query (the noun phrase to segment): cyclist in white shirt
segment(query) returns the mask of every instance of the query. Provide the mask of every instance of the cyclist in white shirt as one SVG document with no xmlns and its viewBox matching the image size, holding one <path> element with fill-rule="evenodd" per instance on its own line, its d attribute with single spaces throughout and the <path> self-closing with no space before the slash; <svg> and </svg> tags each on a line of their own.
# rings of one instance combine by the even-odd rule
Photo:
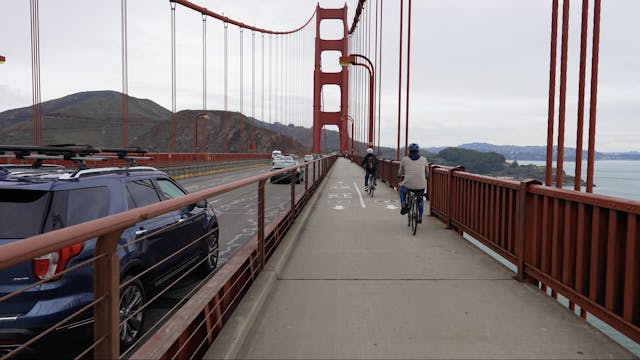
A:
<svg viewBox="0 0 640 360">
<path fill-rule="evenodd" d="M 402 215 L 406 214 L 409 210 L 406 203 L 406 196 L 409 190 L 415 192 L 419 200 L 419 217 L 417 222 L 421 224 L 424 207 L 424 193 L 426 186 L 426 177 L 428 166 L 427 159 L 419 154 L 419 145 L 415 143 L 411 143 L 408 148 L 409 152 L 409 155 L 404 157 L 400 162 L 398 173 L 398 177 L 404 177 L 404 180 L 400 184 L 399 194 L 402 207 L 401 212 Z"/>
</svg>

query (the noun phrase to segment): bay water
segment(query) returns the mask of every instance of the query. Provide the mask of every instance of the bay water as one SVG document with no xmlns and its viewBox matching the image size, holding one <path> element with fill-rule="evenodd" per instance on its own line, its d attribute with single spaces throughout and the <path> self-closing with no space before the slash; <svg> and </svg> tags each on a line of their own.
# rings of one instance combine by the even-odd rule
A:
<svg viewBox="0 0 640 360">
<path fill-rule="evenodd" d="M 594 194 L 613 196 L 631 200 L 640 201 L 640 161 L 624 160 L 600 160 L 594 162 L 594 182 L 595 186 L 593 189 Z M 575 172 L 575 162 L 569 162 L 565 161 L 563 164 L 563 169 L 566 175 L 574 176 Z M 539 166 L 546 166 L 546 161 L 540 161 L 518 160 L 518 164 L 522 165 L 531 164 Z M 582 180 L 586 181 L 587 162 L 583 160 L 582 169 Z M 573 183 L 568 184 L 564 184 L 566 189 L 573 189 Z M 555 160 L 552 167 L 556 166 Z M 582 191 L 586 190 L 583 186 Z M 514 160 L 508 160 L 509 163 Z"/>
</svg>

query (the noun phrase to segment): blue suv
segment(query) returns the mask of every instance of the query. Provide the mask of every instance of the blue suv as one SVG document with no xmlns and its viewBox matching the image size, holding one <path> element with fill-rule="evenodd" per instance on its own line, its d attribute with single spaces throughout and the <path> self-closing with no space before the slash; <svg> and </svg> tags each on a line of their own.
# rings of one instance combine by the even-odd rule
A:
<svg viewBox="0 0 640 360">
<path fill-rule="evenodd" d="M 81 169 L 69 169 L 58 166 L 43 166 L 38 159 L 56 157 L 55 153 L 35 150 L 31 146 L 27 151 L 12 151 L 20 158 L 35 158 L 33 166 L 13 166 L 0 164 L 0 246 L 39 234 L 185 195 L 186 191 L 165 173 L 150 167 L 131 166 L 127 167 L 86 169 L 81 160 Z M 211 273 L 217 266 L 219 249 L 218 240 L 219 232 L 217 218 L 204 200 L 185 208 L 142 221 L 124 231 L 120 240 L 120 246 L 142 237 L 146 238 L 118 249 L 121 283 L 127 283 L 120 291 L 120 318 L 126 319 L 143 305 L 150 295 L 169 280 L 200 263 L 199 270 L 204 275 Z M 5 269 L 0 269 L 0 298 L 37 281 L 48 281 L 0 303 L 0 356 L 65 318 L 93 301 L 93 266 L 84 266 L 63 275 L 56 275 L 61 271 L 93 257 L 96 240 L 92 239 Z M 121 348 L 127 348 L 141 337 L 144 323 L 144 311 L 140 311 L 120 326 Z M 58 328 L 49 339 L 92 323 L 91 311 Z M 68 159 L 78 157 L 77 150 L 71 155 L 59 155 Z M 131 279 L 150 268 L 141 278 Z M 8 149 L 0 145 L 0 154 Z M 33 151 L 40 155 L 24 155 Z"/>
</svg>

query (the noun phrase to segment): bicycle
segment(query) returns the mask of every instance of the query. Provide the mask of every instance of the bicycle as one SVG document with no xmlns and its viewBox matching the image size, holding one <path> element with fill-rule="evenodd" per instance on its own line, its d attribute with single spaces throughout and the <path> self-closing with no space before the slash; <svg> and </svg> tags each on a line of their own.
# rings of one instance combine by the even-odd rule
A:
<svg viewBox="0 0 640 360">
<path fill-rule="evenodd" d="M 423 196 L 422 195 L 413 190 L 409 190 L 407 194 L 407 206 L 409 210 L 407 214 L 408 218 L 408 225 L 411 229 L 413 235 L 415 236 L 417 228 L 417 222 L 419 218 L 419 196 Z"/>
<path fill-rule="evenodd" d="M 369 176 L 368 182 L 369 184 L 368 188 L 367 193 L 373 198 L 376 187 L 376 176 L 372 174 L 367 175 Z"/>
</svg>

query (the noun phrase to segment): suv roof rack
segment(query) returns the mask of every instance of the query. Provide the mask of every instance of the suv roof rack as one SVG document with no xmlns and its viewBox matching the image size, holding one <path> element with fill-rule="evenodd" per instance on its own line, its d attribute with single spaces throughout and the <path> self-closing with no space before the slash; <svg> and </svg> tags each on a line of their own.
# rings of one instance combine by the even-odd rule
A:
<svg viewBox="0 0 640 360">
<path fill-rule="evenodd" d="M 39 168 L 43 165 L 42 160 L 67 160 L 75 162 L 78 166 L 80 171 L 87 168 L 85 161 L 103 161 L 112 158 L 116 158 L 128 161 L 130 166 L 135 166 L 135 161 L 151 159 L 150 157 L 136 156 L 129 156 L 130 153 L 141 155 L 148 153 L 139 147 L 119 148 L 99 148 L 88 145 L 66 144 L 61 144 L 57 145 L 40 146 L 32 145 L 0 145 L 0 157 L 22 159 L 30 159 L 35 160 L 30 167 Z M 101 155 L 105 153 L 113 153 L 117 156 Z"/>
</svg>

